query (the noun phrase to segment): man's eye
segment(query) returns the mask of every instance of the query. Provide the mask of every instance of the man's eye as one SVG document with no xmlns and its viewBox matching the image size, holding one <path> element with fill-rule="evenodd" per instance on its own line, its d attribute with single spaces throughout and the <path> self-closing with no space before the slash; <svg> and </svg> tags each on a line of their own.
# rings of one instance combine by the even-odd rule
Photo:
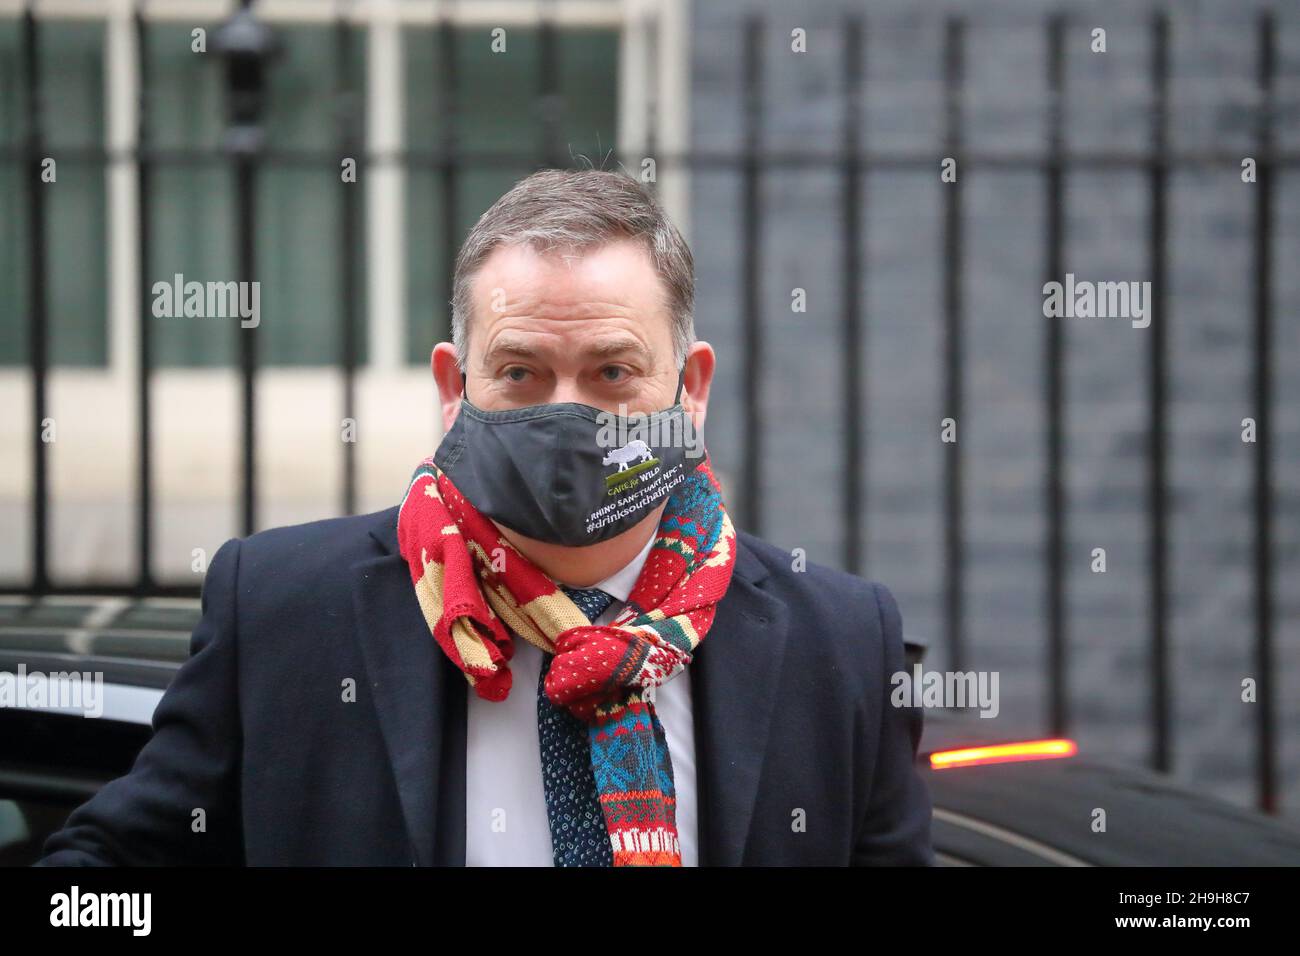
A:
<svg viewBox="0 0 1300 956">
<path fill-rule="evenodd" d="M 627 376 L 627 370 L 619 366 L 607 366 L 602 368 L 600 374 L 603 380 L 609 383 L 616 383 L 624 380 Z"/>
<path fill-rule="evenodd" d="M 509 381 L 517 383 L 524 381 L 528 374 L 528 370 L 522 367 L 511 367 L 505 370 L 505 376 Z"/>
</svg>

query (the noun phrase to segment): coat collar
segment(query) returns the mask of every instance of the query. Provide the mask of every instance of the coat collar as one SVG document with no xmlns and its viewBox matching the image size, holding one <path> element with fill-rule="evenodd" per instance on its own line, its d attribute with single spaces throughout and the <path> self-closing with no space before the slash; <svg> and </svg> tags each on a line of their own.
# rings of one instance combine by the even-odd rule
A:
<svg viewBox="0 0 1300 956">
<path fill-rule="evenodd" d="M 369 533 L 377 545 L 376 554 L 352 566 L 355 627 L 398 792 L 406 827 L 418 865 L 463 865 L 465 849 L 465 741 L 467 682 L 432 638 L 417 603 L 408 569 L 397 548 L 396 507 L 378 513 Z M 695 734 L 700 865 L 739 866 L 744 860 L 776 699 L 789 619 L 785 604 L 761 588 L 768 571 L 742 537 L 738 535 L 736 564 L 729 589 L 718 607 L 713 625 L 688 668 Z"/>
</svg>

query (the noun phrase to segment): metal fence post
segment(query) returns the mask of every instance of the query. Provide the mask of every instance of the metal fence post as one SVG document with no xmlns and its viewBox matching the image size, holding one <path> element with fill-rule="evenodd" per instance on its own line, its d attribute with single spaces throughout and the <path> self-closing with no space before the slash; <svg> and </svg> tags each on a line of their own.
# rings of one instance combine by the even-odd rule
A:
<svg viewBox="0 0 1300 956">
<path fill-rule="evenodd" d="M 944 460 L 944 529 L 945 577 L 944 584 L 945 628 L 951 668 L 961 670 L 965 659 L 963 627 L 964 605 L 964 511 L 962 438 L 968 427 L 964 418 L 964 311 L 962 282 L 964 263 L 964 231 L 961 184 L 968 171 L 964 169 L 962 100 L 964 76 L 964 21 L 952 16 L 945 23 L 943 66 L 945 98 L 944 154 L 957 160 L 958 177 L 943 190 L 943 226 L 941 258 L 943 271 L 944 371 L 943 414 L 957 423 L 956 440 L 947 444 Z"/>
</svg>

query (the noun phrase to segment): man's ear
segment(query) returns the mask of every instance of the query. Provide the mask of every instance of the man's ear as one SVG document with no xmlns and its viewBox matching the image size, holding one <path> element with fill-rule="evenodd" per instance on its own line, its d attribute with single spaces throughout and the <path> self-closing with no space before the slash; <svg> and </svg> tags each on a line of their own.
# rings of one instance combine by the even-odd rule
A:
<svg viewBox="0 0 1300 956">
<path fill-rule="evenodd" d="M 444 432 L 450 430 L 458 413 L 463 393 L 462 373 L 456 361 L 455 348 L 451 343 L 441 342 L 436 345 L 431 355 L 431 368 L 436 384 L 442 411 Z"/>
<path fill-rule="evenodd" d="M 698 432 L 703 427 L 711 385 L 716 365 L 716 354 L 708 342 L 698 341 L 689 347 L 685 366 L 682 403 Z"/>
</svg>

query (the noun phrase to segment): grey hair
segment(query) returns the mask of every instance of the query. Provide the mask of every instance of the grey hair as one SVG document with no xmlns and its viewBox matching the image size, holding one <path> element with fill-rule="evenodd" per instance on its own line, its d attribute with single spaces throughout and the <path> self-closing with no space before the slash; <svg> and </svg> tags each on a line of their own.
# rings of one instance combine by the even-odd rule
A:
<svg viewBox="0 0 1300 956">
<path fill-rule="evenodd" d="M 480 217 L 459 250 L 455 264 L 452 299 L 452 339 L 459 367 L 465 371 L 468 354 L 468 324 L 473 315 L 471 285 L 485 259 L 500 245 L 528 245 L 540 252 L 597 246 L 624 238 L 639 241 L 650 255 L 666 294 L 665 305 L 671 317 L 676 368 L 681 369 L 694 338 L 693 312 L 694 290 L 693 256 L 685 241 L 651 192 L 630 176 L 610 170 L 546 169 L 520 180 Z"/>
</svg>

